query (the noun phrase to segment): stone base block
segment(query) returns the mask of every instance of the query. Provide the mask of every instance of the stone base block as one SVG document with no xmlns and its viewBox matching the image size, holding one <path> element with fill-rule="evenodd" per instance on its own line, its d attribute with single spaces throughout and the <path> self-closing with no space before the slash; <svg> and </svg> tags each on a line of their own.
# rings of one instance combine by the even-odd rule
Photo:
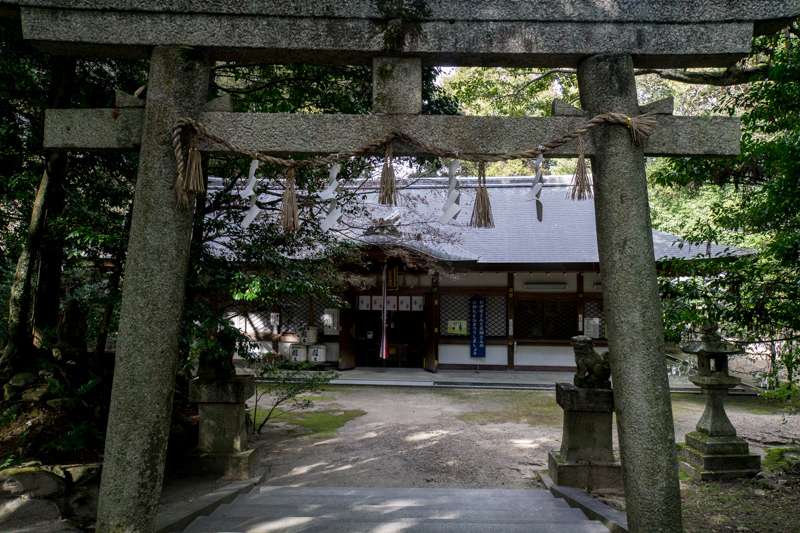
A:
<svg viewBox="0 0 800 533">
<path fill-rule="evenodd" d="M 680 469 L 698 481 L 733 479 L 744 477 L 753 477 L 761 471 L 760 456 L 751 454 L 727 454 L 715 455 L 705 454 L 685 444 L 678 443 L 678 449 L 679 465 Z"/>
<path fill-rule="evenodd" d="M 678 444 L 678 454 L 680 458 L 704 470 L 714 471 L 717 470 L 748 470 L 760 468 L 760 456 L 749 454 L 705 454 L 685 444 Z"/>
<path fill-rule="evenodd" d="M 755 477 L 761 470 L 760 468 L 747 470 L 728 470 L 708 471 L 700 469 L 700 467 L 689 463 L 679 458 L 679 469 L 687 474 L 697 481 L 714 481 L 729 480 L 750 477 Z"/>
<path fill-rule="evenodd" d="M 623 488 L 621 463 L 617 462 L 606 464 L 571 463 L 564 461 L 560 455 L 555 452 L 550 452 L 548 460 L 548 474 L 555 485 L 596 490 L 618 490 Z"/>
<path fill-rule="evenodd" d="M 195 451 L 190 453 L 185 456 L 183 464 L 183 473 L 190 476 L 217 476 L 235 480 L 243 480 L 255 477 L 260 461 L 260 443 L 253 448 L 239 453 L 226 454 L 206 453 Z"/>
<path fill-rule="evenodd" d="M 593 412 L 606 412 L 611 413 L 614 409 L 613 391 L 609 389 L 587 388 L 579 388 L 569 383 L 556 383 L 556 402 L 566 411 Z"/>
<path fill-rule="evenodd" d="M 243 403 L 255 394 L 255 387 L 254 376 L 239 376 L 229 380 L 204 380 L 194 379 L 189 384 L 190 401 L 197 403 L 210 403 L 214 404 L 223 403 Z"/>
<path fill-rule="evenodd" d="M 686 433 L 686 445 L 704 454 L 713 455 L 740 455 L 749 453 L 749 447 L 746 441 L 740 437 L 732 436 L 712 437 L 704 433 L 697 431 Z"/>
</svg>

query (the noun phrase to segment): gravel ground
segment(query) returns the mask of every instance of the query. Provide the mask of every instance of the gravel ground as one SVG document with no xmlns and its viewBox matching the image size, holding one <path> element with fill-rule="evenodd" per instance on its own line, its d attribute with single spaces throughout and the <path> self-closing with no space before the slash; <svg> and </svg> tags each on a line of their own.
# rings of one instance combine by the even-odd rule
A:
<svg viewBox="0 0 800 533">
<path fill-rule="evenodd" d="M 547 468 L 547 452 L 560 448 L 562 411 L 555 401 L 555 392 L 348 386 L 336 386 L 324 391 L 310 412 L 327 416 L 328 426 L 318 428 L 314 423 L 297 425 L 294 413 L 270 423 L 251 440 L 262 443 L 263 484 L 293 486 L 489 488 L 523 489 L 544 488 L 537 472 Z M 741 436 L 749 441 L 751 453 L 764 454 L 767 447 L 787 445 L 800 437 L 800 417 L 756 397 L 734 397 L 728 399 L 727 413 Z M 687 518 L 701 524 L 686 531 L 718 531 L 729 531 L 733 524 L 749 523 L 747 516 L 724 520 L 716 515 L 731 502 L 718 502 L 706 494 Z M 199 478 L 166 481 L 160 506 L 163 510 L 219 488 L 223 481 Z M 705 407 L 701 395 L 672 395 L 677 441 L 683 441 L 686 433 L 693 430 Z M 779 502 L 796 500 L 795 489 L 788 486 L 775 493 L 744 485 L 744 496 L 763 495 L 750 504 L 758 515 L 769 497 Z M 681 484 L 685 494 L 711 490 L 717 498 L 728 489 Z M 614 507 L 625 507 L 621 495 L 594 495 Z M 774 529 L 762 530 L 783 532 L 786 520 Z M 349 420 L 341 426 L 330 420 Z"/>
<path fill-rule="evenodd" d="M 314 406 L 315 411 L 362 410 L 365 414 L 347 422 L 333 438 L 313 438 L 313 430 L 280 423 L 273 427 L 267 427 L 253 439 L 263 443 L 262 462 L 268 470 L 264 483 L 275 485 L 319 486 L 403 487 L 431 486 L 461 488 L 542 488 L 535 471 L 547 468 L 547 452 L 560 448 L 561 430 L 561 410 L 555 403 L 554 393 L 526 391 L 451 390 L 384 387 L 336 387 L 324 393 L 325 397 Z M 792 438 L 800 438 L 798 415 L 787 416 L 780 408 L 773 408 L 757 398 L 732 398 L 728 410 L 729 416 L 741 436 L 749 441 L 752 453 L 764 453 L 764 447 L 790 443 Z M 683 441 L 685 433 L 693 430 L 704 409 L 703 398 L 697 395 L 673 395 L 677 441 Z"/>
</svg>

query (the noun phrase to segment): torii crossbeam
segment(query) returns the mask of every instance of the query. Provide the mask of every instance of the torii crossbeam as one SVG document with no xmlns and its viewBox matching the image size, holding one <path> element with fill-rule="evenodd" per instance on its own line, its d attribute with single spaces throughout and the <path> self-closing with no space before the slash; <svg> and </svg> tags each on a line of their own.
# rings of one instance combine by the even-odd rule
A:
<svg viewBox="0 0 800 533">
<path fill-rule="evenodd" d="M 247 147 L 270 153 L 328 154 L 383 134 L 385 129 L 410 129 L 417 136 L 451 149 L 489 153 L 527 149 L 568 130 L 584 119 L 572 116 L 537 119 L 418 116 L 415 79 L 395 95 L 414 94 L 412 98 L 375 99 L 384 117 L 288 117 L 204 112 L 211 60 L 255 60 L 282 63 L 353 64 L 394 61 L 404 78 L 413 78 L 420 65 L 559 67 L 577 68 L 582 107 L 592 116 L 611 110 L 638 116 L 634 68 L 726 67 L 749 53 L 753 35 L 775 32 L 800 13 L 800 0 L 553 0 L 466 2 L 459 0 L 250 0 L 0 0 L 0 15 L 20 17 L 24 35 L 52 54 L 149 57 L 151 70 L 145 109 L 121 109 L 116 120 L 108 109 L 48 112 L 46 142 L 53 148 L 97 150 L 141 149 L 130 239 L 98 521 L 98 532 L 151 532 L 161 486 L 187 264 L 192 213 L 177 207 L 171 189 L 176 173 L 169 132 L 178 117 L 204 121 L 207 127 Z M 645 147 L 634 146 L 622 125 L 602 125 L 592 130 L 587 145 L 596 177 L 597 232 L 630 532 L 681 532 L 680 498 L 668 382 L 664 369 L 664 345 L 651 235 L 644 163 L 644 155 L 729 156 L 737 154 L 738 126 L 735 119 L 674 117 L 660 115 L 655 135 Z M 576 156 L 575 147 L 565 146 L 556 156 Z"/>
</svg>

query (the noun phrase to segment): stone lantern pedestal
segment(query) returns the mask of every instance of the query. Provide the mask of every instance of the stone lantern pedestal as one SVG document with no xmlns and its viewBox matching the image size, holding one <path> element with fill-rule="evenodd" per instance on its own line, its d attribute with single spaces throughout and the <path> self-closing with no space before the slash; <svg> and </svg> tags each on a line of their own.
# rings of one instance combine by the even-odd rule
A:
<svg viewBox="0 0 800 533">
<path fill-rule="evenodd" d="M 556 402 L 564 409 L 562 444 L 559 452 L 550 452 L 548 459 L 548 474 L 556 485 L 597 490 L 621 490 L 623 486 L 621 465 L 613 454 L 612 433 L 612 415 L 614 408 L 613 391 L 609 389 L 587 388 L 578 388 L 568 383 L 557 383 L 556 388 Z"/>
<path fill-rule="evenodd" d="M 740 379 L 729 375 L 727 360 L 729 354 L 742 353 L 731 343 L 723 342 L 716 333 L 716 328 L 708 328 L 701 340 L 683 347 L 684 352 L 698 355 L 698 374 L 688 377 L 690 381 L 701 388 L 702 393 L 706 398 L 705 410 L 694 431 L 687 434 L 685 444 L 678 443 L 679 468 L 695 479 L 705 481 L 754 476 L 761 470 L 760 456 L 749 453 L 749 447 L 746 441 L 736 435 L 736 429 L 728 418 L 724 408 L 724 401 L 729 391 L 740 383 Z"/>
<path fill-rule="evenodd" d="M 245 417 L 245 401 L 255 394 L 254 376 L 238 376 L 232 379 L 220 380 L 195 380 L 190 383 L 190 401 L 198 403 L 199 413 L 199 440 L 198 447 L 186 456 L 184 465 L 187 473 L 198 475 L 216 475 L 232 479 L 247 479 L 254 477 L 259 464 L 260 454 L 260 447 L 248 448 Z"/>
</svg>

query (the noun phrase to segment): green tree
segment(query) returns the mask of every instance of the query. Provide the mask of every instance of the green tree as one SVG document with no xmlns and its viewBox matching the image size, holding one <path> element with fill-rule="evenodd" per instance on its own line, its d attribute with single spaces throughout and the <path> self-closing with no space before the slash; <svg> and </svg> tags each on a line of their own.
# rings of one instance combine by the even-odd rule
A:
<svg viewBox="0 0 800 533">
<path fill-rule="evenodd" d="M 271 310 L 288 295 L 340 304 L 339 295 L 346 285 L 341 270 L 342 264 L 360 264 L 358 244 L 338 233 L 321 231 L 320 224 L 328 210 L 328 204 L 316 195 L 327 186 L 328 169 L 324 167 L 299 168 L 296 176 L 301 227 L 294 233 L 285 233 L 278 223 L 286 169 L 262 165 L 259 169 L 258 207 L 263 211 L 246 230 L 240 225 L 250 206 L 238 194 L 247 178 L 250 161 L 235 157 L 209 156 L 204 162 L 209 176 L 222 176 L 205 196 L 199 196 L 196 204 L 191 256 L 191 274 L 188 282 L 183 351 L 185 356 L 197 352 L 191 348 L 211 336 L 236 334 L 227 318 L 235 308 L 246 307 Z M 372 109 L 372 71 L 366 66 L 248 65 L 221 63 L 214 68 L 213 92 L 231 94 L 237 111 L 250 112 L 319 114 L 324 113 L 368 114 Z M 343 162 L 337 179 L 345 185 L 338 197 L 339 207 L 350 219 L 369 218 L 363 202 L 365 191 L 362 183 L 382 162 L 376 158 L 362 158 Z M 423 68 L 423 114 L 455 114 L 458 108 L 454 100 L 437 86 L 438 69 Z M 435 169 L 438 163 L 420 159 L 407 161 L 410 170 Z M 240 351 L 247 352 L 248 343 L 239 343 Z"/>
<path fill-rule="evenodd" d="M 0 77 L 4 82 L 0 91 L 0 160 L 0 201 L 3 206 L 0 210 L 3 286 L 8 296 L 2 315 L 7 328 L 1 328 L 0 341 L 9 341 L 2 363 L 13 371 L 22 367 L 36 369 L 38 356 L 32 353 L 31 333 L 35 327 L 39 332 L 55 332 L 60 308 L 62 262 L 72 259 L 96 269 L 99 262 L 90 257 L 90 234 L 95 233 L 100 238 L 114 234 L 118 243 L 122 238 L 125 213 L 130 203 L 135 159 L 129 156 L 77 154 L 71 156 L 65 152 L 46 152 L 42 145 L 44 110 L 48 107 L 107 107 L 113 105 L 114 87 L 132 91 L 142 82 L 146 64 L 142 62 L 111 61 L 103 62 L 69 59 L 51 59 L 22 40 L 18 23 L 4 20 L 0 25 Z"/>
<path fill-rule="evenodd" d="M 750 247 L 759 253 L 734 260 L 712 260 L 691 264 L 683 262 L 671 265 L 671 271 L 682 276 L 676 280 L 662 279 L 668 335 L 675 339 L 698 330 L 705 320 L 719 322 L 729 336 L 764 352 L 770 364 L 765 383 L 774 387 L 781 380 L 796 384 L 798 377 L 800 326 L 800 207 L 800 168 L 797 164 L 800 153 L 800 40 L 795 23 L 782 34 L 756 38 L 752 56 L 728 74 L 733 82 L 751 82 L 743 86 L 724 87 L 721 98 L 712 103 L 712 111 L 741 115 L 743 128 L 741 157 L 725 161 L 672 159 L 652 176 L 656 186 L 673 188 L 668 194 L 687 195 L 687 190 L 708 193 L 710 187 L 718 188 L 704 202 L 680 234 L 695 243 L 711 242 Z M 725 85 L 718 71 L 695 74 L 677 75 L 683 81 L 709 81 Z M 662 210 L 654 220 L 663 224 L 670 217 L 667 210 Z"/>
</svg>

